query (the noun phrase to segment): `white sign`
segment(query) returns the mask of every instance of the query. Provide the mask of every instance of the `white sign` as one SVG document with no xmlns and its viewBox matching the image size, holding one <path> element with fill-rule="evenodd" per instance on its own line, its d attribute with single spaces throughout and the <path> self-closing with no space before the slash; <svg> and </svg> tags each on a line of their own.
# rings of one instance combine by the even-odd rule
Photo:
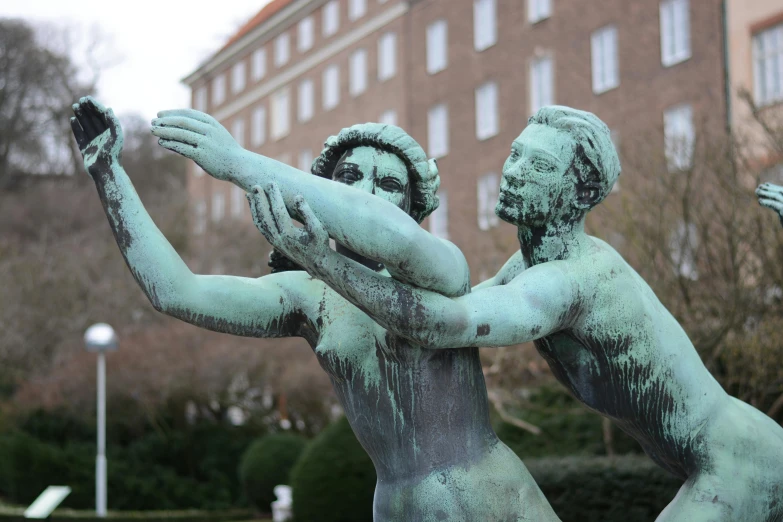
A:
<svg viewBox="0 0 783 522">
<path fill-rule="evenodd" d="M 41 494 L 24 512 L 24 517 L 32 519 L 45 519 L 49 517 L 54 510 L 71 492 L 71 488 L 66 486 L 49 486 Z"/>
</svg>

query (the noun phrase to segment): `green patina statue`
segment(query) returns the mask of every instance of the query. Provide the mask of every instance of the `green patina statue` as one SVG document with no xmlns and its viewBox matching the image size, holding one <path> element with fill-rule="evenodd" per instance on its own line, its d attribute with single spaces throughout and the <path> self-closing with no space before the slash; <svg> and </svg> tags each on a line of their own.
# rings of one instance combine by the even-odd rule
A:
<svg viewBox="0 0 783 522">
<path fill-rule="evenodd" d="M 266 181 L 254 207 L 261 232 L 280 250 L 374 318 L 380 325 L 418 345 L 432 349 L 471 346 L 502 346 L 533 341 L 559 381 L 588 407 L 608 417 L 636 439 L 654 461 L 686 482 L 658 520 L 669 522 L 780 522 L 783 518 L 783 428 L 749 405 L 728 395 L 706 369 L 685 332 L 641 278 L 608 244 L 584 233 L 585 215 L 608 195 L 621 170 L 607 127 L 595 115 L 565 107 L 550 106 L 539 110 L 513 144 L 503 172 L 496 214 L 518 227 L 519 249 L 497 276 L 462 296 L 446 296 L 410 278 L 405 281 L 380 275 L 328 248 L 328 224 L 314 206 L 298 201 L 293 208 L 305 228 L 294 228 L 273 179 Z M 768 186 L 760 189 L 763 204 L 783 213 L 783 191 Z M 400 211 L 393 216 L 402 227 L 410 220 Z M 388 253 L 393 259 L 397 245 L 388 244 Z M 428 263 L 437 268 L 437 258 Z"/>
<path fill-rule="evenodd" d="M 432 351 L 384 328 L 321 281 L 301 270 L 276 273 L 256 279 L 193 274 L 150 219 L 121 164 L 122 130 L 113 114 L 88 97 L 74 105 L 73 131 L 84 157 L 85 167 L 95 183 L 119 247 L 135 279 L 157 310 L 206 329 L 249 337 L 304 337 L 329 377 L 357 437 L 374 462 L 378 478 L 373 513 L 375 521 L 554 521 L 558 519 L 521 461 L 496 436 L 490 424 L 486 391 L 477 347 Z M 195 110 L 165 111 L 153 124 L 153 133 L 161 138 L 161 145 L 195 160 L 215 178 L 232 181 L 247 191 L 257 224 L 262 230 L 271 215 L 266 194 L 251 189 L 255 184 L 277 182 L 280 188 L 269 188 L 277 215 L 288 217 L 285 205 L 304 222 L 314 212 L 326 226 L 324 233 L 336 240 L 339 255 L 377 277 L 412 283 L 437 295 L 458 297 L 469 291 L 469 274 L 463 255 L 453 244 L 430 236 L 418 224 L 437 207 L 438 171 L 418 144 L 398 127 L 376 124 L 354 126 L 328 139 L 321 155 L 313 162 L 313 177 L 276 161 L 243 150 L 216 120 Z"/>
<path fill-rule="evenodd" d="M 765 207 L 773 210 L 778 213 L 782 226 L 783 224 L 783 186 L 776 185 L 771 183 L 764 183 L 757 188 L 756 192 L 760 204 Z"/>
</svg>

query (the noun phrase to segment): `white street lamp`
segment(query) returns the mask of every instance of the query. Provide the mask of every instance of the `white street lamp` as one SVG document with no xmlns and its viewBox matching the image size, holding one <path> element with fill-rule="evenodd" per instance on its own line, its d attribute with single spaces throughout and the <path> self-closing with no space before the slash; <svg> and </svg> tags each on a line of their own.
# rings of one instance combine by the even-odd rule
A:
<svg viewBox="0 0 783 522">
<path fill-rule="evenodd" d="M 107 504 L 107 463 L 105 454 L 106 438 L 106 375 L 105 352 L 118 349 L 118 339 L 112 327 L 105 323 L 98 323 L 89 327 L 84 334 L 85 347 L 87 351 L 97 353 L 97 444 L 96 467 L 96 515 L 102 518 L 106 516 Z"/>
</svg>

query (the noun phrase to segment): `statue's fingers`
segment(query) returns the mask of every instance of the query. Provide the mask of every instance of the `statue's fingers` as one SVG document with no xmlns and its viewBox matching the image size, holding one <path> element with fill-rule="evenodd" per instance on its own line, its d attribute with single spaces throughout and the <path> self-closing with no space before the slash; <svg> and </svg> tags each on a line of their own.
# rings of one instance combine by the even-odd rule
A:
<svg viewBox="0 0 783 522">
<path fill-rule="evenodd" d="M 783 213 L 783 205 L 780 201 L 769 199 L 764 198 L 760 198 L 759 201 L 760 205 L 770 209 L 774 210 L 779 213 Z"/>
<path fill-rule="evenodd" d="M 153 126 L 178 128 L 191 131 L 203 135 L 207 135 L 211 127 L 203 122 L 190 118 L 179 116 L 168 116 L 170 117 L 157 118 L 151 121 Z"/>
<path fill-rule="evenodd" d="M 297 228 L 292 222 L 279 187 L 275 182 L 265 183 L 264 190 L 274 219 L 280 232 L 286 234 L 293 234 L 297 233 Z"/>
<path fill-rule="evenodd" d="M 262 218 L 262 213 L 259 207 L 258 199 L 255 193 L 251 191 L 251 192 L 246 193 L 246 197 L 249 203 L 252 218 L 255 225 L 257 229 L 261 232 L 264 237 L 268 239 L 268 231 L 264 222 Z"/>
<path fill-rule="evenodd" d="M 175 109 L 173 110 L 165 110 L 157 113 L 157 118 L 162 118 L 174 116 L 190 118 L 201 122 L 210 125 L 217 123 L 217 120 L 205 113 L 192 109 Z"/>
<path fill-rule="evenodd" d="M 86 107 L 86 114 L 88 114 L 92 122 L 93 126 L 101 132 L 109 126 L 105 115 L 106 111 L 105 107 L 89 96 L 86 96 L 84 104 Z"/>
<path fill-rule="evenodd" d="M 175 141 L 160 139 L 158 144 L 167 149 L 177 153 L 187 158 L 197 161 L 198 149 L 192 145 Z"/>
<path fill-rule="evenodd" d="M 84 131 L 76 117 L 71 117 L 70 120 L 71 127 L 78 146 L 80 150 L 84 150 L 89 142 L 86 136 Z"/>
<path fill-rule="evenodd" d="M 277 221 L 276 221 L 266 194 L 260 187 L 255 186 L 251 194 L 255 200 L 258 218 L 261 221 L 263 228 L 267 230 L 265 236 L 271 243 L 273 238 L 280 234 L 280 232 Z"/>
<path fill-rule="evenodd" d="M 779 189 L 777 187 L 773 188 L 759 187 L 755 193 L 760 197 L 775 200 L 783 202 L 783 192 Z"/>
<path fill-rule="evenodd" d="M 163 127 L 153 126 L 151 129 L 151 134 L 164 140 L 176 141 L 196 147 L 198 147 L 200 139 L 204 136 L 191 131 L 170 127 Z"/>
<path fill-rule="evenodd" d="M 297 213 L 301 218 L 306 231 L 315 238 L 322 238 L 327 235 L 325 230 L 321 222 L 313 212 L 309 205 L 301 195 L 295 197 L 294 206 Z"/>
<path fill-rule="evenodd" d="M 90 141 L 96 137 L 99 133 L 95 127 L 91 118 L 85 113 L 86 106 L 80 101 L 72 106 L 75 115 L 85 133 L 87 139 Z"/>
</svg>

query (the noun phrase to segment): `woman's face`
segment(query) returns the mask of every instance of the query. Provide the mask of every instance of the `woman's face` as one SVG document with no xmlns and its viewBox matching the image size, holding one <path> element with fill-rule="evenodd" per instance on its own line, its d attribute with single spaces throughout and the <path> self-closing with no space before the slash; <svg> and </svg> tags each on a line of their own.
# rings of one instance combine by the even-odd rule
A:
<svg viewBox="0 0 783 522">
<path fill-rule="evenodd" d="M 411 191 L 408 172 L 402 160 L 394 154 L 368 146 L 360 146 L 346 151 L 337 163 L 332 176 L 333 180 L 353 187 L 380 197 L 409 213 L 410 209 L 410 195 Z"/>
</svg>

